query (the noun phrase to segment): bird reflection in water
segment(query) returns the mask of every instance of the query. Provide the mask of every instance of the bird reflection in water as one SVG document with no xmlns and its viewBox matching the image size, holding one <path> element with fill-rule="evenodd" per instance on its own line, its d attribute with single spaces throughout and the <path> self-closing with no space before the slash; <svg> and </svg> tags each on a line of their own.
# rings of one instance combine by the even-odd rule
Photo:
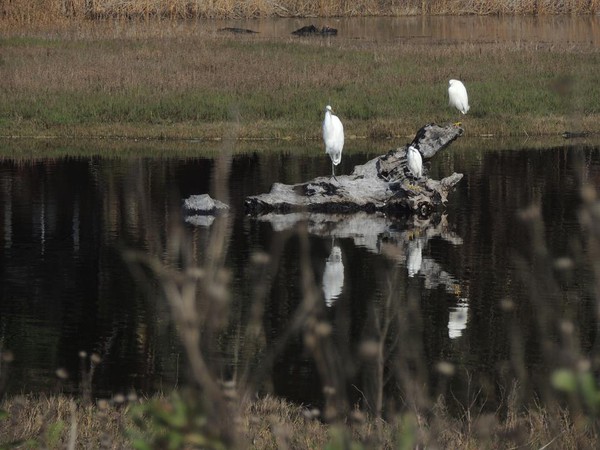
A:
<svg viewBox="0 0 600 450">
<path fill-rule="evenodd" d="M 427 242 L 427 231 L 421 236 L 416 237 L 408 233 L 404 236 L 408 238 L 405 245 L 406 261 L 406 266 L 409 278 L 413 278 L 421 273 L 427 288 L 434 289 L 439 285 L 445 285 L 448 292 L 453 293 L 458 296 L 460 289 L 454 278 L 441 269 L 438 263 L 427 257 L 423 258 L 423 249 Z M 458 303 L 454 306 L 449 307 L 448 332 L 449 339 L 455 339 L 462 336 L 463 330 L 466 330 L 468 319 L 468 303 L 466 298 L 459 298 Z"/>
<path fill-rule="evenodd" d="M 419 238 L 415 239 L 407 241 L 407 255 L 406 264 L 409 277 L 413 277 L 418 274 L 421 269 L 422 261 L 423 240 Z"/>
<path fill-rule="evenodd" d="M 448 330 L 448 334 L 450 339 L 454 339 L 462 336 L 462 332 L 466 329 L 468 320 L 468 305 L 464 299 L 460 299 L 462 300 L 455 306 L 449 308 Z"/>
<path fill-rule="evenodd" d="M 340 295 L 342 291 L 344 282 L 344 267 L 342 259 L 342 253 L 341 248 L 334 243 L 330 254 L 326 261 L 325 270 L 323 275 L 322 286 L 325 302 L 328 307 L 332 306 Z"/>
</svg>

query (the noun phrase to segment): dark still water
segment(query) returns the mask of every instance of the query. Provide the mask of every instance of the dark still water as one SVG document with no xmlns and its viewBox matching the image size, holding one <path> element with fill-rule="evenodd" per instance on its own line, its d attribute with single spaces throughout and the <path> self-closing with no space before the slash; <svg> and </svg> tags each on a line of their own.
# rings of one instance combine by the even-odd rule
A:
<svg viewBox="0 0 600 450">
<path fill-rule="evenodd" d="M 548 368 L 541 340 L 556 338 L 554 329 L 541 326 L 538 318 L 547 309 L 575 322 L 584 356 L 594 347 L 597 327 L 593 278 L 578 217 L 580 182 L 600 183 L 600 147 L 590 144 L 545 147 L 535 143 L 494 148 L 493 142 L 468 142 L 465 138 L 434 158 L 429 174 L 437 179 L 455 172 L 465 173 L 444 214 L 429 221 L 378 215 L 312 216 L 307 220 L 310 272 L 317 287 L 320 320 L 332 326 L 329 344 L 351 393 L 369 393 L 369 367 L 360 362 L 367 342 L 382 338 L 385 346 L 386 387 L 398 387 L 391 368 L 396 357 L 436 384 L 435 367 L 441 361 L 455 363 L 457 383 L 467 370 L 482 384 L 516 376 L 534 378 Z M 121 255 L 124 249 L 138 249 L 156 256 L 168 265 L 173 228 L 180 224 L 191 241 L 190 251 L 198 265 L 205 262 L 220 221 L 183 219 L 182 199 L 194 194 L 213 193 L 218 149 L 207 156 L 144 156 L 126 151 L 119 157 L 101 157 L 92 142 L 83 156 L 28 157 L 16 151 L 0 160 L 0 351 L 12 353 L 7 389 L 12 392 L 52 392 L 58 388 L 77 392 L 81 373 L 81 351 L 103 357 L 92 375 L 97 396 L 134 390 L 149 392 L 171 389 L 186 380 L 186 361 L 166 303 L 156 283 L 135 280 Z M 294 183 L 329 173 L 331 163 L 316 142 L 294 150 L 281 143 L 235 153 L 228 181 L 230 233 L 225 250 L 225 266 L 229 269 L 231 288 L 228 322 L 209 357 L 226 379 L 241 373 L 239 352 L 259 286 L 267 286 L 261 325 L 265 332 L 252 364 L 260 365 L 265 347 L 279 349 L 259 380 L 265 388 L 300 402 L 318 402 L 321 395 L 318 370 L 292 322 L 303 297 L 302 233 L 297 231 L 303 217 L 273 216 L 256 219 L 243 214 L 244 197 L 268 191 L 274 182 Z M 354 142 L 336 172 L 345 173 L 394 145 Z M 540 205 L 542 224 L 537 235 L 517 215 L 531 204 Z M 261 277 L 252 269 L 257 251 L 270 254 L 271 272 Z M 534 243 L 546 243 L 549 258 L 540 259 Z M 55 369 L 66 368 L 70 380 L 59 384 Z M 553 260 L 569 258 L 566 270 L 556 269 Z M 202 154 L 204 144 L 198 144 L 196 155 Z"/>
</svg>

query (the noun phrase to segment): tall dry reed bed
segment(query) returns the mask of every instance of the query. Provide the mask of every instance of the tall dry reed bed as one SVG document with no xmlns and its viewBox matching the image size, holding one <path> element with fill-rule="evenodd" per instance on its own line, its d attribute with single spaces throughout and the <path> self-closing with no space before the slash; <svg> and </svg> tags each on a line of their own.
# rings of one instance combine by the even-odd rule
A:
<svg viewBox="0 0 600 450">
<path fill-rule="evenodd" d="M 442 15 L 455 14 L 522 14 L 537 15 L 560 14 L 594 14 L 598 12 L 600 4 L 595 0 L 540 1 L 536 0 L 488 0 L 482 1 L 466 0 L 407 0 L 402 2 L 391 0 L 360 0 L 356 1 L 334 0 L 315 1 L 299 0 L 247 0 L 243 1 L 221 0 L 211 1 L 189 0 L 44 0 L 35 2 L 28 0 L 3 1 L 0 5 L 0 17 L 22 22 L 35 23 L 59 20 L 110 18 L 146 18 L 155 17 L 185 19 L 192 18 L 249 18 L 275 16 L 288 17 L 307 17 L 399 15 L 436 14 Z"/>
<path fill-rule="evenodd" d="M 337 39 L 266 39 L 258 37 L 235 37 L 204 31 L 201 27 L 170 22 L 141 24 L 117 21 L 95 26 L 70 27 L 29 33 L 15 28 L 1 35 L 0 136 L 114 136 L 164 138 L 221 138 L 226 134 L 228 119 L 238 114 L 241 138 L 318 138 L 323 106 L 330 102 L 344 121 L 348 138 L 408 136 L 426 122 L 458 120 L 458 115 L 447 104 L 447 80 L 461 77 L 469 90 L 472 108 L 463 121 L 469 134 L 521 135 L 559 134 L 566 130 L 597 132 L 600 115 L 600 89 L 595 75 L 600 62 L 600 53 L 595 47 L 575 47 L 571 44 L 453 43 L 424 43 L 418 39 L 386 43 Z"/>
</svg>

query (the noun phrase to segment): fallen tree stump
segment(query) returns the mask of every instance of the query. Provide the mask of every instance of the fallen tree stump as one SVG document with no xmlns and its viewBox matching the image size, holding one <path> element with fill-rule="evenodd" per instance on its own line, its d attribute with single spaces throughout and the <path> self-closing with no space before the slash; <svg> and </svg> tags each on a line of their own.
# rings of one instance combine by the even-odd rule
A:
<svg viewBox="0 0 600 450">
<path fill-rule="evenodd" d="M 297 211 L 332 213 L 348 213 L 360 211 L 372 212 L 379 211 L 401 213 L 416 213 L 426 216 L 443 208 L 447 202 L 449 192 L 462 179 L 463 175 L 455 173 L 441 180 L 433 180 L 424 175 L 419 179 L 414 179 L 408 171 L 406 158 L 408 145 L 390 151 L 386 154 L 375 158 L 360 166 L 356 166 L 351 175 L 339 175 L 336 179 L 328 177 L 319 177 L 307 182 L 291 185 L 275 183 L 269 193 L 248 197 L 245 201 L 246 213 L 257 215 L 272 212 L 283 213 Z M 421 152 L 423 159 L 428 159 L 446 147 L 463 133 L 463 129 L 456 125 L 439 126 L 435 124 L 428 124 L 419 130 L 411 144 Z"/>
</svg>

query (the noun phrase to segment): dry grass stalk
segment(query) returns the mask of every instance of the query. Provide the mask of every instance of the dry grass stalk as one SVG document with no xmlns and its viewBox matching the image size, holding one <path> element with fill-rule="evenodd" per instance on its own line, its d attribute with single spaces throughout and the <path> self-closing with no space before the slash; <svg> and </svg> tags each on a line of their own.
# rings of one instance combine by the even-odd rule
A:
<svg viewBox="0 0 600 450">
<path fill-rule="evenodd" d="M 237 394 L 221 387 L 218 367 L 211 367 L 207 362 L 218 347 L 217 340 L 228 321 L 230 294 L 229 284 L 230 278 L 225 262 L 231 228 L 230 219 L 226 214 L 215 219 L 205 253 L 203 264 L 198 266 L 192 251 L 193 246 L 178 220 L 174 219 L 166 248 L 166 258 L 162 260 L 155 256 L 133 251 L 127 252 L 125 256 L 135 274 L 142 283 L 158 280 L 171 311 L 182 344 L 185 350 L 191 376 L 190 384 L 198 393 L 196 401 L 202 404 L 208 421 L 206 428 L 209 433 L 228 445 L 235 445 L 237 437 L 235 424 L 238 420 L 237 409 L 231 406 L 229 400 L 237 398 Z M 228 178 L 231 159 L 230 153 L 231 141 L 226 141 L 217 162 L 213 182 L 217 199 L 228 203 L 225 184 Z"/>
<path fill-rule="evenodd" d="M 0 443 L 29 440 L 31 446 L 39 444 L 57 448 L 131 448 L 126 432 L 132 425 L 128 405 L 102 400 L 95 405 L 83 407 L 71 398 L 59 396 L 25 396 L 13 397 L 2 402 L 0 408 L 8 412 L 8 419 L 0 421 Z M 420 425 L 422 432 L 428 434 L 428 448 L 494 449 L 519 448 L 539 449 L 550 443 L 557 449 L 595 448 L 598 441 L 597 433 L 592 426 L 561 408 L 555 414 L 539 406 L 515 413 L 512 419 L 503 421 L 492 415 L 475 416 L 469 432 L 466 421 L 454 418 L 441 403 L 437 405 L 434 415 Z M 266 449 L 324 448 L 333 435 L 332 426 L 319 421 L 310 410 L 271 396 L 267 396 L 247 403 L 241 411 L 239 448 Z M 407 415 L 388 421 L 377 421 L 366 414 L 345 425 L 353 439 L 372 448 L 398 448 L 399 431 L 417 425 L 413 417 Z M 56 436 L 51 437 L 47 431 L 59 423 L 63 424 Z M 74 422 L 78 423 L 76 429 L 71 426 Z"/>
<path fill-rule="evenodd" d="M 26 447 L 36 448 L 40 445 L 50 448 L 128 448 L 130 444 L 124 432 L 128 419 L 126 414 L 127 408 L 113 402 L 101 401 L 95 405 L 78 405 L 76 401 L 71 398 L 59 395 L 53 396 L 42 395 L 40 396 L 17 396 L 3 401 L 0 407 L 8 413 L 8 417 L 0 422 L 0 443 L 5 445 L 11 442 L 20 442 Z"/>
</svg>

